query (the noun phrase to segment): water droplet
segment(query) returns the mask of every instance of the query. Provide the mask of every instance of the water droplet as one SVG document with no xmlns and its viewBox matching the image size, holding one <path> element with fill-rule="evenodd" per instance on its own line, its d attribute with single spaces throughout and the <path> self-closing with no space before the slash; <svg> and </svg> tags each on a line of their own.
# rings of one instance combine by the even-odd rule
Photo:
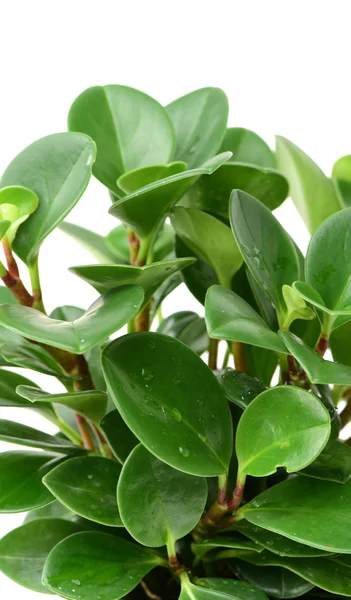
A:
<svg viewBox="0 0 351 600">
<path fill-rule="evenodd" d="M 149 348 L 151 349 L 155 349 L 156 345 L 154 341 L 153 340 L 149 340 L 148 343 Z"/>
<path fill-rule="evenodd" d="M 72 583 L 78 586 L 82 585 L 81 584 L 80 580 L 74 579 L 73 578 Z"/>
<path fill-rule="evenodd" d="M 146 366 L 144 367 L 143 367 L 141 372 L 143 379 L 147 381 L 151 381 L 154 377 L 153 371 L 152 371 L 150 367 Z"/>
<path fill-rule="evenodd" d="M 84 339 L 80 339 L 80 343 L 83 343 L 87 340 Z"/>
<path fill-rule="evenodd" d="M 93 474 L 88 474 L 87 477 L 90 481 L 93 477 Z"/>
<path fill-rule="evenodd" d="M 177 385 L 181 382 L 181 378 L 179 374 L 178 372 L 175 377 L 174 376 L 172 380 L 175 385 Z"/>
<path fill-rule="evenodd" d="M 185 447 L 179 447 L 179 451 L 185 458 L 190 456 L 190 451 Z"/>
<path fill-rule="evenodd" d="M 130 383 L 130 387 L 133 389 L 137 388 L 135 387 L 137 386 L 133 383 Z"/>
<path fill-rule="evenodd" d="M 182 415 L 178 409 L 171 409 L 171 414 L 174 420 L 178 422 L 181 422 L 182 420 Z"/>
</svg>

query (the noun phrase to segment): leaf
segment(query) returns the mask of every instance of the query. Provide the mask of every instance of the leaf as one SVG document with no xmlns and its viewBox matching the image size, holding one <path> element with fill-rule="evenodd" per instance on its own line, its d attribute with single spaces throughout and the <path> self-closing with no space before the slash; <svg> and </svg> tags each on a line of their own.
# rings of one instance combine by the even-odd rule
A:
<svg viewBox="0 0 351 600">
<path fill-rule="evenodd" d="M 232 162 L 233 158 L 223 165 L 209 177 L 205 179 L 201 178 L 187 191 L 180 201 L 180 205 L 187 208 L 199 209 L 212 214 L 228 222 L 229 218 L 228 211 L 228 202 L 233 189 L 239 189 L 255 197 L 271 210 L 278 208 L 286 198 L 288 194 L 288 182 L 278 171 L 240 162 Z"/>
<path fill-rule="evenodd" d="M 65 380 L 77 379 L 78 377 L 68 376 L 61 366 L 49 352 L 49 351 L 42 347 L 29 341 L 15 333 L 4 328 L 0 333 L 0 354 L 9 364 L 21 367 L 26 368 Z M 5 336 L 9 338 L 10 343 L 1 343 Z"/>
<path fill-rule="evenodd" d="M 287 314 L 285 320 L 284 327 L 287 328 L 292 324 L 292 322 L 298 319 L 306 320 L 310 320 L 315 319 L 316 315 L 315 311 L 311 308 L 307 306 L 305 301 L 298 293 L 293 287 L 287 285 L 283 285 L 282 290 L 283 297 L 287 308 Z"/>
<path fill-rule="evenodd" d="M 287 353 L 286 347 L 277 334 L 270 329 L 263 320 L 249 304 L 242 298 L 230 290 L 226 289 L 222 286 L 214 285 L 207 292 L 205 303 L 205 317 L 208 332 L 211 338 L 232 340 L 270 349 L 285 354 Z"/>
<path fill-rule="evenodd" d="M 114 263 L 117 259 L 117 254 L 111 251 L 110 246 L 107 239 L 100 235 L 94 232 L 72 223 L 67 222 L 63 222 L 59 225 L 59 229 L 76 241 L 77 241 L 85 248 L 101 263 Z"/>
<path fill-rule="evenodd" d="M 196 557 L 203 558 L 207 553 L 216 549 L 233 550 L 238 550 L 238 557 L 242 554 L 263 551 L 263 547 L 261 547 L 259 543 L 245 539 L 246 538 L 220 536 L 218 535 L 205 540 L 192 543 L 191 548 Z"/>
<path fill-rule="evenodd" d="M 25 451 L 20 451 L 5 452 L 0 454 L 1 487 L 0 492 L 0 513 L 11 513 L 22 512 L 46 505 L 53 501 L 53 497 L 42 483 L 42 477 L 62 461 L 62 457 L 49 453 Z"/>
<path fill-rule="evenodd" d="M 233 237 L 230 228 L 214 217 L 198 210 L 179 207 L 175 207 L 172 211 L 171 220 L 173 226 L 179 238 L 207 263 L 216 273 L 221 284 L 227 287 L 231 287 L 231 282 L 232 278 L 242 265 L 242 257 Z"/>
<path fill-rule="evenodd" d="M 333 167 L 332 172 L 332 178 L 334 181 L 346 207 L 351 205 L 351 155 L 346 155 L 337 160 Z"/>
<path fill-rule="evenodd" d="M 154 553 L 115 536 L 99 532 L 81 532 L 73 535 L 56 545 L 49 555 L 44 568 L 43 577 L 43 584 L 52 592 L 73 600 L 94 600 L 98 597 L 102 600 L 117 600 L 123 597 L 137 585 L 145 575 L 155 567 L 161 564 L 162 560 Z"/>
<path fill-rule="evenodd" d="M 179 600 L 252 600 L 267 600 L 266 595 L 258 589 L 254 589 L 243 582 L 230 579 L 210 578 L 212 579 L 196 579 L 197 586 L 187 580 L 183 580 L 181 593 Z"/>
<path fill-rule="evenodd" d="M 106 393 L 102 391 L 90 390 L 79 392 L 73 392 L 53 394 L 47 393 L 39 388 L 25 385 L 19 385 L 16 390 L 19 395 L 33 403 L 51 403 L 63 405 L 82 415 L 98 425 L 106 412 L 108 398 Z"/>
<path fill-rule="evenodd" d="M 55 421 L 56 419 L 53 407 L 48 403 L 43 404 L 40 406 L 35 406 L 30 402 L 17 394 L 16 389 L 19 386 L 36 386 L 33 382 L 26 378 L 14 372 L 8 371 L 1 369 L 0 374 L 1 374 L 0 381 L 0 407 L 21 408 L 29 408 L 39 413 L 44 417 L 51 421 Z"/>
<path fill-rule="evenodd" d="M 252 401 L 241 416 L 236 433 L 236 452 L 238 460 L 240 473 L 260 477 L 266 476 L 275 472 L 278 467 L 285 467 L 288 473 L 301 470 L 316 458 L 327 442 L 330 434 L 330 418 L 328 412 L 319 399 L 312 394 L 300 388 L 289 386 L 279 386 L 263 392 Z"/>
<path fill-rule="evenodd" d="M 114 203 L 109 211 L 113 216 L 119 219 L 128 226 L 141 238 L 145 238 L 152 237 L 164 217 L 175 202 L 180 199 L 189 187 L 195 183 L 200 176 L 205 175 L 210 175 L 230 158 L 231 153 L 224 153 L 215 156 L 196 169 L 191 169 L 165 178 L 150 184 L 128 195 Z"/>
<path fill-rule="evenodd" d="M 296 336 L 290 332 L 281 330 L 279 333 L 290 352 L 298 361 L 312 383 L 328 384 L 351 385 L 351 367 L 347 366 L 323 359 L 323 358 Z"/>
<path fill-rule="evenodd" d="M 253 276 L 263 289 L 277 310 L 284 314 L 286 310 L 281 287 L 285 284 L 291 285 L 298 278 L 300 271 L 299 259 L 295 245 L 290 237 L 270 211 L 270 210 L 253 197 L 239 190 L 233 190 L 230 200 L 230 206 L 229 210 L 232 229 L 238 245 L 246 263 Z"/>
<path fill-rule="evenodd" d="M 196 262 L 190 265 L 181 272 L 181 277 L 191 293 L 201 304 L 205 304 L 205 298 L 207 290 L 210 286 L 219 283 L 218 278 L 214 270 L 194 252 L 177 236 L 176 238 L 175 247 L 176 254 L 178 258 L 189 256 L 192 256 L 196 258 Z"/>
<path fill-rule="evenodd" d="M 242 561 L 238 561 L 235 565 L 235 569 L 238 575 L 252 584 L 258 586 L 271 597 L 284 598 L 292 598 L 299 597 L 309 592 L 314 586 L 300 577 L 284 568 L 278 567 L 264 567 L 247 564 Z"/>
<path fill-rule="evenodd" d="M 221 146 L 220 151 L 231 151 L 233 155 L 230 162 L 238 162 L 254 164 L 262 167 L 275 168 L 275 157 L 273 152 L 262 138 L 252 131 L 244 128 L 234 127 L 236 128 L 228 128 L 227 130 Z"/>
<path fill-rule="evenodd" d="M 232 427 L 228 405 L 213 374 L 198 356 L 178 340 L 156 333 L 141 333 L 120 337 L 105 348 L 102 354 L 102 366 L 109 391 L 120 413 L 132 431 L 151 453 L 173 467 L 187 473 L 202 476 L 212 476 L 227 472 L 232 452 Z"/>
<path fill-rule="evenodd" d="M 11 222 L 6 220 L 0 220 L 0 239 L 1 241 L 9 228 L 11 224 Z"/>
<path fill-rule="evenodd" d="M 218 375 L 217 378 L 226 396 L 229 400 L 245 410 L 250 403 L 261 393 L 267 388 L 256 378 L 250 376 L 244 372 L 240 372 L 230 368 L 228 368 Z"/>
<path fill-rule="evenodd" d="M 116 462 L 106 458 L 90 456 L 70 459 L 58 466 L 44 477 L 43 483 L 56 498 L 70 510 L 87 519 L 110 526 L 117 527 L 122 525 L 117 506 L 116 494 L 117 482 L 122 468 Z"/>
<path fill-rule="evenodd" d="M 243 560 L 259 566 L 279 566 L 285 568 L 309 581 L 312 584 L 331 593 L 351 596 L 351 588 L 350 569 L 325 558 L 295 558 L 281 557 L 266 551 L 258 555 L 246 556 Z"/>
<path fill-rule="evenodd" d="M 197 90 L 179 98 L 168 105 L 166 109 L 173 123 L 176 139 L 175 160 L 184 160 L 192 169 L 215 155 L 219 148 L 226 130 L 229 109 L 227 97 L 221 89 L 208 87 Z"/>
<path fill-rule="evenodd" d="M 91 265 L 71 267 L 70 271 L 84 280 L 95 288 L 102 294 L 127 285 L 138 285 L 143 289 L 145 294 L 143 304 L 147 303 L 154 293 L 163 282 L 178 271 L 193 263 L 195 259 L 189 258 L 180 259 L 166 260 L 141 267 L 125 265 Z"/>
<path fill-rule="evenodd" d="M 207 498 L 207 484 L 205 479 L 177 471 L 159 460 L 140 444 L 131 453 L 124 464 L 118 484 L 117 493 L 118 504 L 123 524 L 131 535 L 141 544 L 151 547 L 160 547 L 172 543 L 188 534 L 195 526 L 200 519 L 204 510 Z"/>
<path fill-rule="evenodd" d="M 118 178 L 117 183 L 118 188 L 125 194 L 130 194 L 147 185 L 178 173 L 184 172 L 187 168 L 187 164 L 184 162 L 177 161 L 179 162 L 173 162 L 169 164 L 160 164 L 142 167 L 126 172 Z"/>
<path fill-rule="evenodd" d="M 12 293 L 9 288 L 0 285 L 0 304 L 4 304 L 4 303 L 8 304 L 13 303 L 13 304 L 17 304 L 18 302 L 14 295 Z"/>
<path fill-rule="evenodd" d="M 170 255 L 173 251 L 175 234 L 173 228 L 167 224 L 163 224 L 163 227 L 158 231 L 153 243 L 151 252 L 152 254 L 152 262 L 157 262 L 161 261 Z M 110 231 L 106 238 L 106 242 L 110 249 L 118 255 L 120 261 L 130 263 L 130 252 L 127 231 L 124 225 L 120 225 Z"/>
<path fill-rule="evenodd" d="M 43 507 L 36 509 L 32 510 L 26 514 L 24 521 L 25 524 L 34 520 L 52 518 L 57 519 L 57 518 L 66 520 L 71 521 L 76 521 L 77 516 L 56 500 Z"/>
<path fill-rule="evenodd" d="M 104 417 L 100 423 L 100 427 L 106 438 L 114 454 L 121 463 L 124 463 L 132 450 L 139 442 L 132 432 L 128 427 L 117 410 L 113 410 Z"/>
<path fill-rule="evenodd" d="M 314 233 L 323 221 L 342 207 L 334 184 L 308 156 L 299 148 L 285 138 L 278 136 L 276 138 L 276 155 L 278 168 L 288 180 L 291 197 L 310 233 Z"/>
<path fill-rule="evenodd" d="M 104 240 L 107 246 L 114 255 L 116 257 L 119 259 L 117 262 L 123 262 L 129 263 L 130 259 L 130 253 L 127 230 L 124 225 L 118 225 L 109 232 Z M 116 262 L 116 260 L 112 261 L 107 262 Z M 99 261 L 105 263 L 106 261 Z"/>
<path fill-rule="evenodd" d="M 329 341 L 329 346 L 333 355 L 334 361 L 339 362 L 351 367 L 351 348 L 349 343 L 351 332 L 351 321 L 348 322 L 334 330 L 331 335 Z"/>
<path fill-rule="evenodd" d="M 242 507 L 238 512 L 238 518 L 244 518 L 254 524 L 304 544 L 330 552 L 351 553 L 351 531 L 345 524 L 350 520 L 351 480 L 342 485 L 338 483 L 299 476 L 288 479 L 270 488 Z M 321 527 L 321 514 L 323 514 L 323 527 Z"/>
<path fill-rule="evenodd" d="M 58 518 L 47 518 L 27 523 L 11 531 L 0 540 L 0 570 L 8 577 L 20 585 L 36 592 L 48 593 L 41 582 L 43 568 L 47 557 L 49 553 L 60 541 L 73 534 L 79 532 L 79 527 L 74 523 Z"/>
<path fill-rule="evenodd" d="M 37 209 L 39 201 L 35 193 L 26 187 L 18 186 L 9 186 L 0 190 L 0 218 L 3 224 L 7 219 L 10 223 L 9 228 L 6 228 L 6 238 L 11 247 L 19 226 Z"/>
<path fill-rule="evenodd" d="M 250 376 L 258 378 L 265 386 L 269 387 L 278 364 L 278 357 L 276 352 L 255 346 L 244 344 L 243 346 L 243 350 L 248 373 Z"/>
<path fill-rule="evenodd" d="M 41 243 L 66 216 L 79 200 L 88 185 L 95 156 L 95 144 L 91 139 L 78 133 L 58 133 L 41 138 L 30 145 L 14 158 L 3 174 L 1 181 L 1 188 L 14 185 L 27 187 L 35 193 L 39 199 L 39 206 L 26 222 L 22 224 L 17 233 L 13 246 L 16 253 L 26 264 L 32 264 L 37 258 Z"/>
<path fill-rule="evenodd" d="M 34 309 L 19 305 L 0 305 L 0 324 L 15 332 L 33 340 L 58 347 L 76 354 L 80 354 L 105 340 L 108 335 L 118 330 L 137 314 L 143 302 L 144 292 L 140 286 L 125 286 L 108 292 L 102 296 L 85 312 L 83 316 L 72 322 L 61 321 L 53 319 Z"/>
<path fill-rule="evenodd" d="M 36 448 L 38 448 L 57 453 L 67 454 L 84 452 L 84 450 L 75 446 L 63 437 L 56 437 L 45 433 L 23 424 L 8 420 L 0 419 L 0 440 L 14 444 Z"/>
<path fill-rule="evenodd" d="M 324 480 L 336 482 L 343 484 L 347 482 L 351 476 L 351 447 L 339 440 L 331 440 L 324 449 L 317 459 L 302 471 L 301 474 L 311 477 Z"/>
<path fill-rule="evenodd" d="M 162 306 L 162 303 L 166 297 L 176 289 L 182 282 L 180 272 L 177 272 L 163 283 L 158 289 L 153 296 L 153 300 L 150 311 L 150 322 L 152 322 L 156 314 L 158 309 Z"/>
<path fill-rule="evenodd" d="M 201 355 L 209 347 L 209 340 L 204 319 L 199 317 L 197 314 L 191 311 L 179 311 L 171 315 L 163 320 L 158 327 L 157 332 L 173 337 L 183 342 L 195 352 Z"/>
</svg>

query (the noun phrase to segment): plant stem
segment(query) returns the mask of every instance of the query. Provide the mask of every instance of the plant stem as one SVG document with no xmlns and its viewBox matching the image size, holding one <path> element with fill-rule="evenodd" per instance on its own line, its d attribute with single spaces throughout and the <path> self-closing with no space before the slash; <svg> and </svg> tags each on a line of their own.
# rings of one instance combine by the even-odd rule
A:
<svg viewBox="0 0 351 600">
<path fill-rule="evenodd" d="M 183 566 L 180 563 L 178 559 L 173 538 L 169 535 L 168 537 L 167 544 L 167 549 L 169 566 L 176 575 L 180 576 L 180 575 L 184 570 Z"/>
<path fill-rule="evenodd" d="M 91 451 L 95 451 L 95 445 L 91 433 L 88 423 L 84 417 L 76 412 L 75 416 L 76 422 L 82 438 L 84 448 Z"/>
<path fill-rule="evenodd" d="M 130 229 L 128 227 L 127 231 L 127 235 L 129 244 L 130 256 L 130 264 L 132 265 L 136 265 L 137 263 L 137 259 L 139 250 L 140 242 L 138 238 L 134 232 Z"/>
<path fill-rule="evenodd" d="M 239 472 L 238 471 L 238 475 L 236 485 L 232 497 L 229 501 L 227 505 L 228 509 L 232 511 L 236 511 L 240 505 L 242 501 L 246 480 L 246 475 Z"/>
<path fill-rule="evenodd" d="M 315 350 L 319 355 L 323 357 L 328 347 L 329 337 L 331 332 L 333 321 L 333 317 L 325 312 L 322 330 L 320 336 L 316 345 Z"/>
<path fill-rule="evenodd" d="M 135 318 L 135 331 L 139 332 L 148 331 L 149 331 L 150 323 L 150 301 Z"/>
<path fill-rule="evenodd" d="M 222 369 L 225 369 L 228 365 L 229 360 L 231 352 L 230 347 L 227 343 L 227 345 L 225 353 L 223 360 L 222 367 Z"/>
<path fill-rule="evenodd" d="M 32 289 L 33 303 L 33 307 L 42 312 L 45 313 L 44 305 L 42 299 L 42 294 L 40 280 L 38 264 L 38 255 L 34 262 L 28 267 L 31 281 Z"/>
<path fill-rule="evenodd" d="M 243 344 L 240 342 L 233 341 L 232 344 L 232 351 L 234 359 L 235 369 L 238 371 L 243 372 L 247 372 L 247 368 L 246 359 L 244 353 Z"/>
<path fill-rule="evenodd" d="M 8 271 L 10 274 L 14 279 L 18 279 L 20 278 L 18 266 L 15 258 L 13 255 L 10 244 L 6 236 L 2 239 L 2 243 L 5 256 L 7 264 Z"/>
<path fill-rule="evenodd" d="M 57 424 L 61 432 L 76 445 L 81 446 L 83 442 L 83 441 L 80 435 L 62 419 L 57 414 Z"/>
<path fill-rule="evenodd" d="M 217 369 L 217 362 L 218 350 L 219 340 L 210 338 L 209 345 L 208 364 L 209 368 L 213 371 Z"/>
<path fill-rule="evenodd" d="M 28 307 L 32 307 L 33 299 L 25 287 L 20 279 L 17 279 L 11 275 L 4 265 L 0 261 L 0 277 L 5 285 L 12 293 L 18 301 L 21 304 Z"/>
<path fill-rule="evenodd" d="M 162 600 L 162 598 L 158 595 L 152 592 L 146 583 L 142 580 L 140 583 L 141 586 L 143 590 L 147 597 L 153 600 Z"/>
<path fill-rule="evenodd" d="M 228 511 L 227 500 L 227 495 L 228 479 L 226 474 L 218 476 L 218 488 L 217 499 L 203 516 L 198 524 L 193 531 L 193 537 L 201 539 L 208 536 L 210 530 L 214 530 L 219 522 L 221 521 Z"/>
</svg>

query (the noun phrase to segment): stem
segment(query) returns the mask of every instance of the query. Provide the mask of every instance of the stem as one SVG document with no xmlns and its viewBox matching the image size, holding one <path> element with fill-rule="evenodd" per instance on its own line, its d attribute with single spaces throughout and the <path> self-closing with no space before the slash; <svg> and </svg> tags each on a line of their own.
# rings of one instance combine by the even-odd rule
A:
<svg viewBox="0 0 351 600">
<path fill-rule="evenodd" d="M 246 475 L 239 472 L 238 471 L 238 475 L 236 485 L 232 497 L 229 501 L 227 506 L 229 510 L 233 511 L 233 512 L 237 510 L 240 505 L 242 501 L 246 480 Z"/>
<path fill-rule="evenodd" d="M 94 443 L 89 426 L 85 418 L 76 412 L 75 416 L 76 422 L 82 438 L 84 448 L 91 451 L 95 451 L 95 447 Z"/>
<path fill-rule="evenodd" d="M 167 549 L 169 566 L 175 574 L 179 576 L 184 570 L 178 559 L 175 547 L 175 543 L 172 537 L 169 534 L 167 542 Z"/>
<path fill-rule="evenodd" d="M 134 232 L 130 229 L 128 227 L 127 231 L 127 235 L 129 244 L 130 254 L 130 264 L 132 265 L 136 265 L 137 263 L 137 259 L 139 250 L 140 242 L 138 238 Z"/>
<path fill-rule="evenodd" d="M 331 332 L 333 321 L 334 320 L 332 316 L 326 313 L 325 312 L 322 330 L 316 346 L 315 350 L 319 355 L 323 357 L 328 347 L 329 337 Z"/>
<path fill-rule="evenodd" d="M 34 262 L 28 267 L 31 281 L 32 288 L 33 302 L 33 307 L 42 312 L 45 313 L 45 310 L 42 299 L 42 294 L 40 280 L 38 264 L 38 255 Z"/>
<path fill-rule="evenodd" d="M 233 341 L 232 344 L 232 351 L 234 359 L 235 367 L 236 370 L 242 372 L 247 372 L 247 368 L 246 359 L 244 353 L 243 344 L 240 342 Z"/>
<path fill-rule="evenodd" d="M 81 446 L 83 442 L 82 438 L 81 437 L 73 428 L 57 415 L 57 424 L 61 432 L 76 445 Z"/>
<path fill-rule="evenodd" d="M 2 239 L 2 243 L 5 256 L 7 264 L 8 271 L 10 274 L 14 279 L 20 279 L 18 266 L 15 258 L 13 255 L 10 244 L 6 236 Z"/>
<path fill-rule="evenodd" d="M 25 287 L 20 279 L 16 279 L 9 273 L 4 265 L 0 261 L 0 277 L 5 285 L 12 293 L 18 301 L 21 304 L 28 307 L 32 307 L 33 299 Z"/>
<path fill-rule="evenodd" d="M 141 586 L 144 592 L 147 597 L 153 600 L 162 600 L 162 598 L 158 595 L 152 592 L 146 583 L 142 580 L 140 583 Z"/>
<path fill-rule="evenodd" d="M 230 347 L 231 346 L 227 345 L 225 353 L 223 360 L 222 369 L 225 369 L 228 365 L 229 360 L 231 352 Z"/>
<path fill-rule="evenodd" d="M 217 369 L 217 362 L 218 350 L 219 340 L 210 338 L 209 345 L 208 365 L 210 369 L 214 371 L 215 370 Z"/>
<path fill-rule="evenodd" d="M 227 493 L 228 481 L 227 474 L 223 474 L 218 477 L 218 491 L 217 498 L 208 511 L 203 516 L 198 524 L 193 531 L 193 537 L 201 539 L 208 536 L 210 530 L 214 530 L 220 521 L 221 521 L 228 511 L 227 500 Z"/>
<path fill-rule="evenodd" d="M 135 318 L 135 331 L 139 332 L 148 331 L 149 331 L 150 323 L 150 301 Z"/>
</svg>

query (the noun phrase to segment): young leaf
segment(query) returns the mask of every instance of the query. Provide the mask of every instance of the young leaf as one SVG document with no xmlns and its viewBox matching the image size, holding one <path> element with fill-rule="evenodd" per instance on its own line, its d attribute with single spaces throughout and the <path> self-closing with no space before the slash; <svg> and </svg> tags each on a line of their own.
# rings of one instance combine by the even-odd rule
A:
<svg viewBox="0 0 351 600">
<path fill-rule="evenodd" d="M 304 469 L 300 474 L 319 479 L 336 482 L 343 484 L 347 482 L 351 477 L 351 447 L 339 440 L 331 440 L 314 462 Z"/>
<path fill-rule="evenodd" d="M 250 403 L 261 393 L 266 389 L 264 385 L 257 378 L 249 376 L 248 373 L 236 371 L 230 368 L 228 368 L 218 375 L 217 378 L 227 398 L 232 402 L 236 404 L 244 410 L 245 410 Z"/>
<path fill-rule="evenodd" d="M 14 372 L 8 371 L 1 369 L 0 386 L 0 407 L 22 408 L 28 408 L 33 409 L 44 417 L 51 421 L 55 421 L 56 419 L 53 407 L 48 403 L 39 406 L 35 406 L 30 402 L 21 397 L 16 391 L 18 386 L 36 386 L 33 382 L 26 378 Z"/>
<path fill-rule="evenodd" d="M 29 189 L 21 186 L 9 186 L 0 190 L 0 218 L 3 222 L 7 220 L 10 222 L 10 226 L 6 231 L 6 238 L 11 247 L 19 226 L 37 209 L 39 200 L 35 193 Z"/>
<path fill-rule="evenodd" d="M 295 541 L 331 552 L 351 553 L 351 531 L 345 525 L 351 517 L 351 480 L 343 485 L 342 484 L 299 476 L 285 481 L 268 489 L 240 509 L 238 513 L 238 518 L 244 518 L 251 523 L 280 534 Z M 321 527 L 321 514 L 323 514 L 323 527 Z"/>
<path fill-rule="evenodd" d="M 141 287 L 132 285 L 112 290 L 102 296 L 85 312 L 83 316 L 72 322 L 52 319 L 34 309 L 19 305 L 0 305 L 0 324 L 15 332 L 33 340 L 58 347 L 78 354 L 82 353 L 105 340 L 110 334 L 118 330 L 137 314 L 143 302 L 144 293 Z"/>
<path fill-rule="evenodd" d="M 287 599 L 299 597 L 309 592 L 314 586 L 299 576 L 284 568 L 278 567 L 265 567 L 249 564 L 239 560 L 235 564 L 235 573 L 248 582 L 258 587 L 271 597 Z"/>
<path fill-rule="evenodd" d="M 184 243 L 188 246 L 208 264 L 216 273 L 221 284 L 230 288 L 232 278 L 242 265 L 242 257 L 233 237 L 230 228 L 213 216 L 201 211 L 193 209 L 186 209 L 182 207 L 175 207 L 172 211 L 171 222 L 177 234 Z"/>
<path fill-rule="evenodd" d="M 315 311 L 311 308 L 307 306 L 305 301 L 298 293 L 294 288 L 288 285 L 283 285 L 282 290 L 283 297 L 286 305 L 287 309 L 284 326 L 285 328 L 289 328 L 293 321 L 297 319 L 308 320 L 314 319 L 316 315 Z"/>
<path fill-rule="evenodd" d="M 238 550 L 238 555 L 239 557 L 242 553 L 262 552 L 263 550 L 259 543 L 238 537 L 214 536 L 209 539 L 192 543 L 191 548 L 193 552 L 196 556 L 201 558 L 211 551 L 216 549 L 231 550 Z"/>
<path fill-rule="evenodd" d="M 201 518 L 207 499 L 207 484 L 205 479 L 186 474 L 176 470 L 159 460 L 140 444 L 131 453 L 124 464 L 118 484 L 117 495 L 120 514 L 124 525 L 130 534 L 141 544 L 151 547 L 160 547 L 184 537 L 192 530 Z"/>
<path fill-rule="evenodd" d="M 59 229 L 81 244 L 85 248 L 90 251 L 93 256 L 101 263 L 115 263 L 121 257 L 112 251 L 108 242 L 107 237 L 106 240 L 103 236 L 77 225 L 66 221 L 59 224 Z M 128 252 L 127 259 L 130 257 Z"/>
<path fill-rule="evenodd" d="M 157 330 L 157 332 L 174 337 L 181 341 L 189 347 L 195 352 L 200 355 L 209 347 L 209 340 L 204 319 L 199 317 L 196 313 L 189 311 L 181 311 L 171 315 L 162 321 Z"/>
<path fill-rule="evenodd" d="M 50 394 L 45 392 L 39 388 L 25 385 L 19 385 L 16 390 L 19 395 L 33 403 L 51 403 L 63 405 L 84 416 L 98 425 L 106 412 L 108 398 L 106 393 L 102 391 L 90 390 L 79 392 L 71 392 L 59 394 Z"/>
<path fill-rule="evenodd" d="M 139 442 L 132 432 L 128 427 L 117 410 L 113 410 L 104 417 L 100 423 L 100 427 L 106 438 L 116 458 L 123 464 L 133 449 Z"/>
<path fill-rule="evenodd" d="M 74 458 L 66 461 L 48 473 L 43 479 L 43 483 L 57 499 L 69 509 L 81 516 L 95 522 L 115 527 L 122 525 L 117 506 L 116 493 L 117 484 L 121 469 L 117 462 L 106 458 L 89 456 Z"/>
<path fill-rule="evenodd" d="M 295 244 L 271 212 L 260 202 L 248 194 L 239 190 L 234 190 L 231 195 L 229 211 L 232 229 L 241 252 L 247 265 L 253 276 L 263 289 L 277 310 L 283 314 L 286 310 L 281 287 L 285 284 L 291 285 L 297 278 L 300 272 L 300 266 L 299 259 Z"/>
<path fill-rule="evenodd" d="M 189 474 L 204 476 L 212 476 L 227 472 L 232 452 L 232 428 L 229 409 L 224 396 L 214 375 L 197 355 L 178 340 L 156 333 L 140 333 L 120 337 L 105 348 L 102 354 L 102 364 L 109 391 L 121 415 L 133 432 L 151 453 L 173 467 Z"/>
<path fill-rule="evenodd" d="M 207 329 L 211 338 L 233 340 L 265 348 L 286 354 L 287 352 L 285 345 L 279 338 L 279 336 L 268 327 L 264 321 L 248 303 L 242 298 L 230 290 L 223 288 L 222 286 L 214 285 L 207 292 L 205 303 L 205 316 Z"/>
<path fill-rule="evenodd" d="M 7 420 L 0 419 L 0 440 L 14 444 L 36 448 L 58 453 L 68 454 L 85 452 L 84 450 L 71 444 L 69 441 L 62 437 L 58 437 L 52 436 L 23 424 Z"/>
<path fill-rule="evenodd" d="M 330 433 L 330 420 L 328 412 L 320 400 L 310 393 L 300 388 L 294 387 L 280 386 L 268 390 L 262 393 L 251 402 L 244 412 L 239 422 L 236 435 L 236 452 L 238 460 L 240 473 L 260 477 L 266 476 L 275 472 L 278 467 L 285 467 L 288 472 L 299 471 L 313 461 L 322 450 L 328 440 Z"/>
<path fill-rule="evenodd" d="M 43 578 L 43 585 L 52 592 L 73 600 L 94 600 L 98 597 L 102 600 L 117 600 L 127 595 L 141 580 L 148 573 L 163 562 L 156 554 L 115 536 L 99 532 L 83 532 L 72 535 L 56 545 L 49 555 L 44 567 Z"/>
<path fill-rule="evenodd" d="M 124 194 L 130 194 L 147 185 L 176 174 L 183 172 L 187 169 L 187 163 L 178 161 L 165 165 L 155 165 L 138 168 L 125 173 L 118 178 L 117 183 L 118 188 L 123 191 Z"/>
<path fill-rule="evenodd" d="M 31 590 L 44 593 L 47 591 L 41 583 L 42 573 L 46 559 L 49 553 L 60 541 L 73 534 L 79 532 L 79 526 L 69 521 L 57 518 L 45 518 L 27 523 L 11 531 L 0 540 L 0 570 L 8 577 L 17 583 Z"/>
<path fill-rule="evenodd" d="M 43 484 L 42 481 L 43 476 L 62 461 L 62 457 L 58 457 L 56 454 L 42 453 L 27 451 L 11 451 L 0 454 L 1 487 L 0 492 L 0 513 L 9 513 L 22 512 L 46 505 L 53 501 L 53 497 Z"/>
<path fill-rule="evenodd" d="M 95 177 L 110 189 L 118 194 L 117 179 L 124 173 L 143 166 L 168 163 L 173 154 L 175 141 L 172 123 L 165 109 L 155 100 L 146 94 L 133 88 L 119 85 L 108 85 L 88 88 L 76 98 L 70 109 L 68 117 L 68 127 L 70 131 L 79 131 L 88 135 L 96 142 L 98 155 L 93 170 Z"/>
<path fill-rule="evenodd" d="M 1 188 L 14 185 L 27 187 L 35 193 L 39 199 L 39 206 L 27 221 L 22 224 L 16 236 L 13 246 L 16 253 L 26 264 L 31 264 L 36 260 L 41 244 L 47 236 L 65 217 L 79 200 L 88 184 L 91 174 L 92 165 L 95 158 L 95 144 L 89 137 L 76 133 L 59 133 L 42 138 L 33 143 L 23 150 L 10 164 L 5 171 L 1 180 Z"/>
<path fill-rule="evenodd" d="M 344 202 L 345 206 L 351 206 L 351 155 L 346 155 L 337 160 L 333 167 L 332 172 L 332 177 Z"/>
<path fill-rule="evenodd" d="M 185 161 L 192 168 L 198 166 L 215 155 L 219 148 L 226 130 L 229 109 L 228 100 L 224 92 L 218 88 L 202 88 L 179 98 L 168 105 L 166 109 L 173 123 L 176 138 L 175 159 Z"/>
<path fill-rule="evenodd" d="M 253 131 L 243 128 L 235 127 L 233 128 L 228 128 L 227 130 L 221 146 L 220 151 L 231 151 L 233 155 L 230 162 L 239 162 L 252 164 L 270 168 L 275 168 L 275 157 L 273 152 L 265 141 Z"/>
<path fill-rule="evenodd" d="M 307 227 L 310 233 L 314 233 L 323 221 L 342 207 L 334 184 L 308 156 L 299 148 L 285 138 L 278 136 L 276 138 L 276 153 L 278 169 L 288 178 L 290 195 Z"/>
</svg>

